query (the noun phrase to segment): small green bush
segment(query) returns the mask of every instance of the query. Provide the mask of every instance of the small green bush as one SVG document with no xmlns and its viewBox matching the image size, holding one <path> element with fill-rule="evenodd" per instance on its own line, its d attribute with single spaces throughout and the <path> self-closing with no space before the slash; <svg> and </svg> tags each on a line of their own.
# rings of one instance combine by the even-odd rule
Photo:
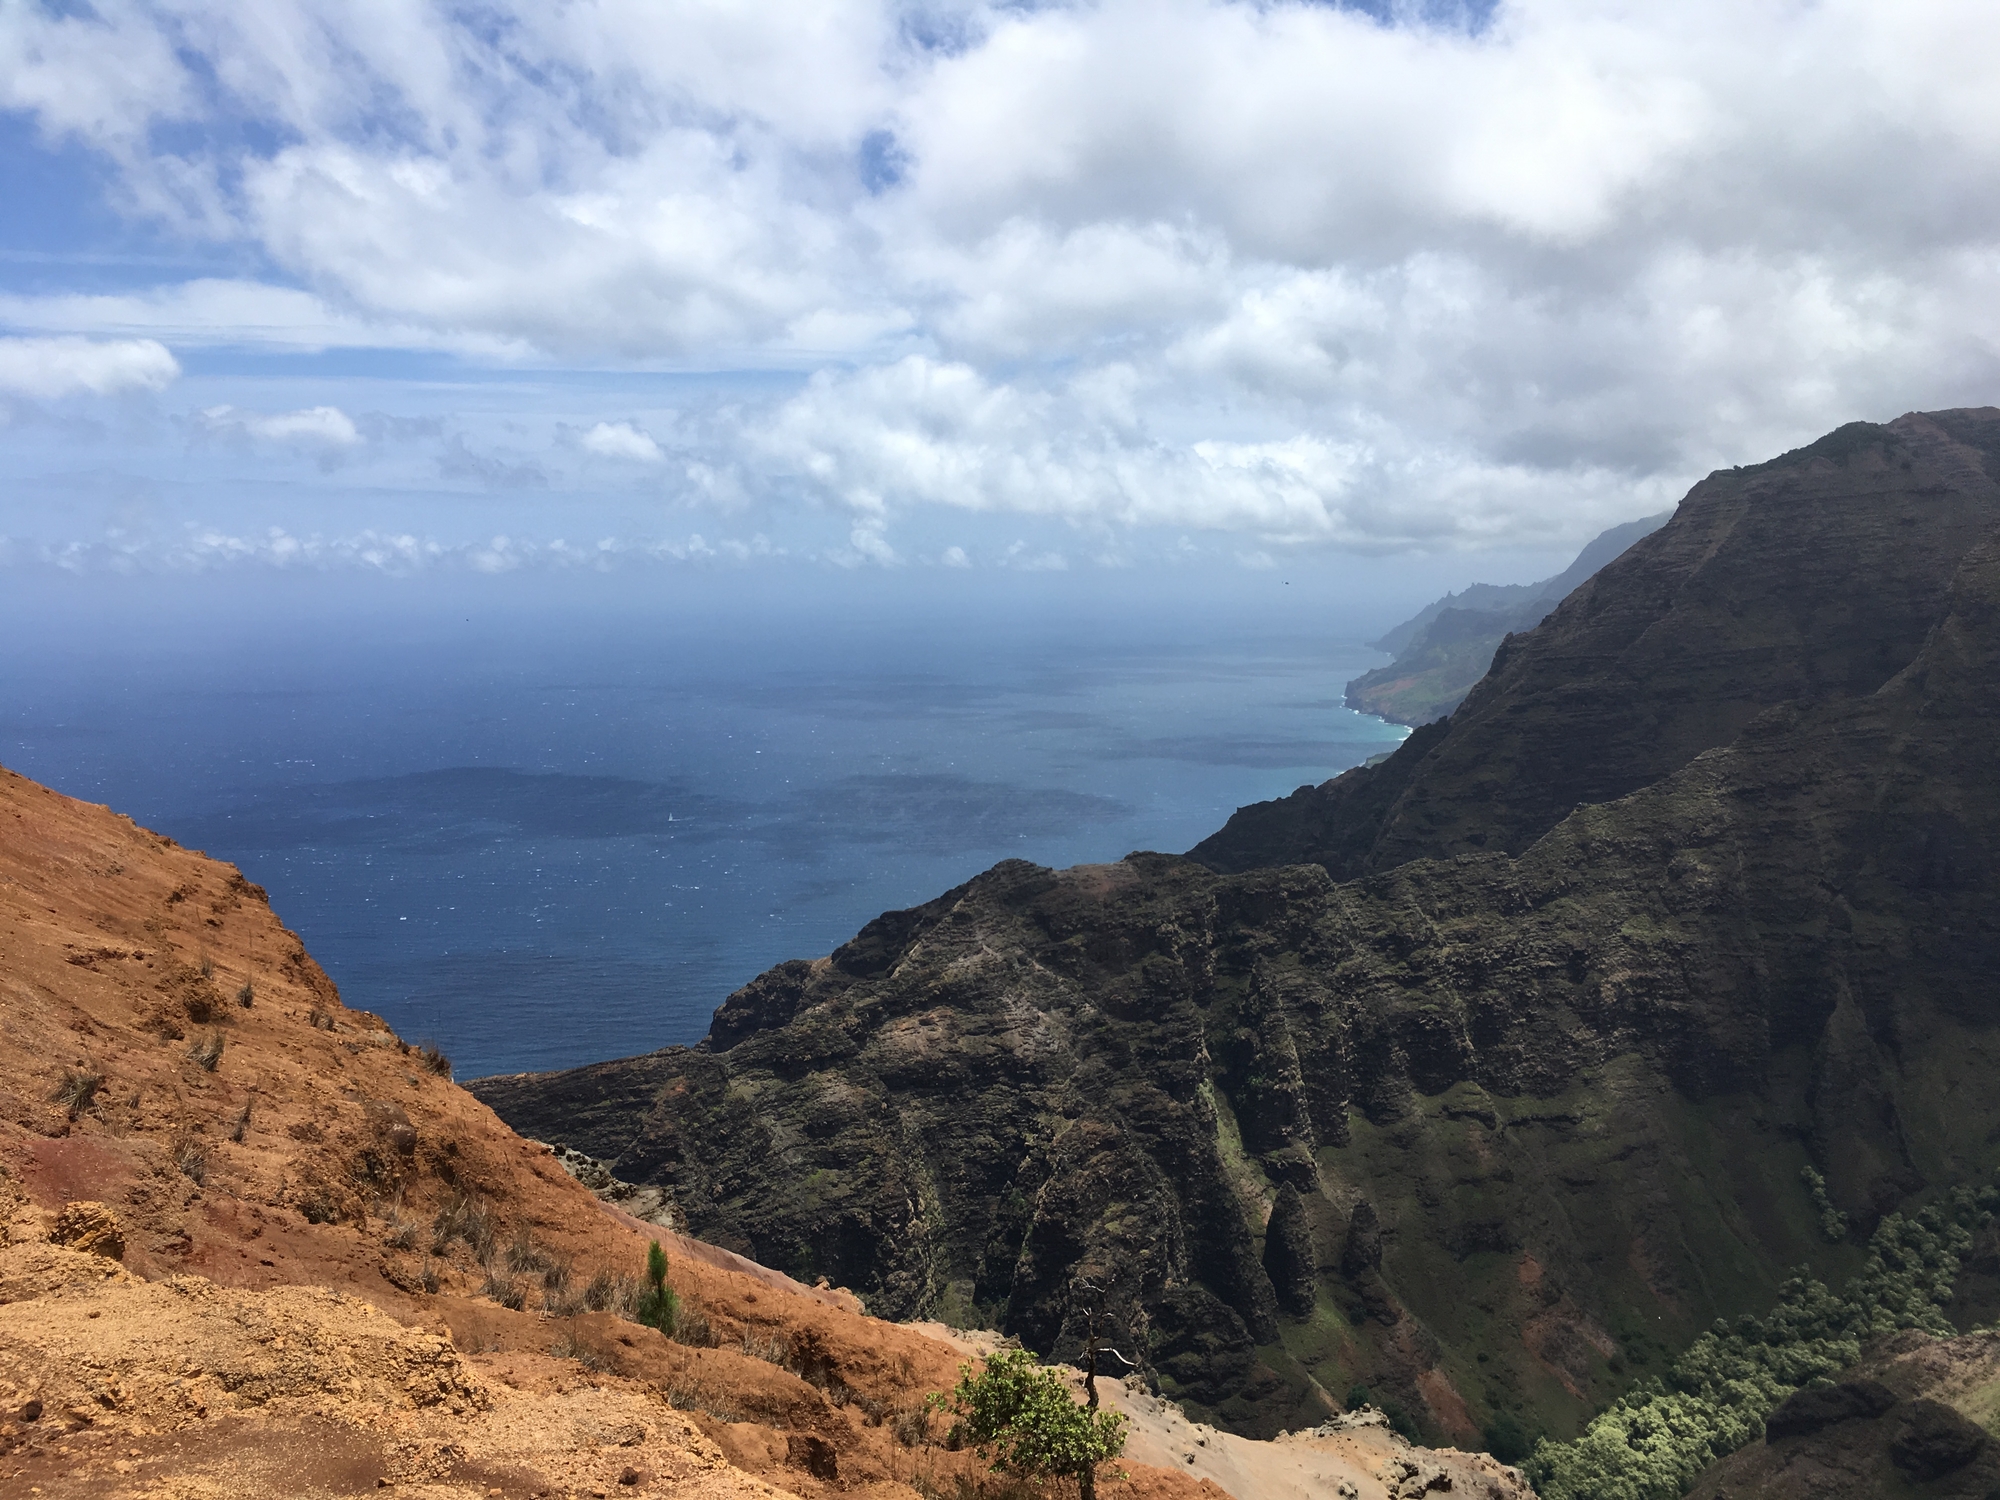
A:
<svg viewBox="0 0 2000 1500">
<path fill-rule="evenodd" d="M 992 1468 L 997 1473 L 1031 1481 L 1053 1478 L 1076 1478 L 1088 1496 L 1096 1465 L 1118 1456 L 1125 1447 L 1124 1416 L 1078 1404 L 1060 1374 L 1041 1365 L 1029 1351 L 1016 1349 L 996 1352 L 977 1375 L 969 1363 L 960 1367 L 960 1377 L 948 1404 L 957 1419 L 946 1442 L 969 1445 L 992 1457 Z M 935 1396 L 932 1403 L 943 1406 L 944 1397 Z"/>
<path fill-rule="evenodd" d="M 1825 1177 L 1809 1164 L 1801 1168 L 1801 1179 L 1807 1190 L 1810 1201 L 1818 1220 L 1822 1237 L 1830 1243 L 1839 1243 L 1847 1237 L 1848 1225 L 1845 1215 L 1833 1205 L 1827 1191 Z"/>
<path fill-rule="evenodd" d="M 1483 1437 L 1488 1452 L 1505 1464 L 1518 1465 L 1533 1452 L 1534 1444 L 1518 1420 L 1511 1413 L 1496 1413 L 1485 1425 Z"/>
<path fill-rule="evenodd" d="M 645 1284 L 634 1310 L 634 1319 L 643 1325 L 655 1328 L 670 1338 L 674 1333 L 678 1315 L 678 1298 L 667 1283 L 668 1263 L 665 1252 L 658 1241 L 652 1241 L 646 1257 Z"/>
</svg>

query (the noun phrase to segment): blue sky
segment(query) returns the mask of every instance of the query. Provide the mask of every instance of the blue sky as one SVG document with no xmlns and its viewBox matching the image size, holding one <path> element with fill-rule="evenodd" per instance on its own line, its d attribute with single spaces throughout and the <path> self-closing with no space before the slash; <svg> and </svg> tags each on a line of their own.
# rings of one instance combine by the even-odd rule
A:
<svg viewBox="0 0 2000 1500">
<path fill-rule="evenodd" d="M 1602 527 L 1665 507 L 1708 468 L 1763 458 L 1849 419 L 2000 397 L 2000 9 L 1970 0 L 1315 5 L 1222 0 L 1023 4 L 609 0 L 470 8 L 395 0 L 23 4 L 0 7 L 0 557 L 15 570 L 398 572 L 808 567 L 843 573 L 1224 569 L 1501 577 L 1549 570 Z"/>
</svg>

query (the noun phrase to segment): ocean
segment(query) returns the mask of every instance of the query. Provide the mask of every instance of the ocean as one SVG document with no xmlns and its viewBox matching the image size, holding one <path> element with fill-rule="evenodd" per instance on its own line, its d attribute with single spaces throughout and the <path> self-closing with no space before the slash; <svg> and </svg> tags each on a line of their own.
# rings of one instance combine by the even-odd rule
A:
<svg viewBox="0 0 2000 1500">
<path fill-rule="evenodd" d="M 879 912 L 924 902 L 1008 856 L 1057 867 L 1193 846 L 1239 806 L 1319 781 L 1399 743 L 1404 731 L 1343 708 L 1340 686 L 1383 656 L 1266 618 L 1198 619 L 1176 611 L 851 611 L 843 614 L 536 605 L 394 614 L 316 609 L 293 618 L 264 600 L 232 624 L 227 595 L 160 615 L 151 630 L 56 628 L 17 642 L 0 667 L 0 761 L 240 866 L 329 971 L 348 1004 L 381 1013 L 406 1038 L 436 1040 L 463 1076 L 567 1066 L 697 1040 L 728 993 L 779 960 L 827 953 Z"/>
</svg>

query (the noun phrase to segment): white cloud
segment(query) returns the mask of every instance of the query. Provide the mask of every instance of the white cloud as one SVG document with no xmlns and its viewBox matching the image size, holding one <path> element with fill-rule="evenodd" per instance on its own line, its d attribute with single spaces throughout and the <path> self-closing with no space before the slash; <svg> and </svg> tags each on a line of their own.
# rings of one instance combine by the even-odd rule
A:
<svg viewBox="0 0 2000 1500">
<path fill-rule="evenodd" d="M 344 449 L 358 445 L 363 439 L 353 420 L 337 407 L 321 406 L 274 414 L 245 412 L 224 404 L 202 412 L 203 422 L 212 433 L 236 435 L 310 449 Z"/>
<path fill-rule="evenodd" d="M 532 346 L 520 340 L 404 322 L 381 321 L 338 310 L 318 295 L 297 289 L 237 280 L 200 278 L 138 292 L 110 294 L 0 294 L 0 324 L 20 329 L 73 331 L 102 335 L 148 335 L 184 346 L 260 346 L 286 350 L 367 349 L 446 350 L 488 360 L 522 360 L 534 354 Z"/>
<path fill-rule="evenodd" d="M 478 542 L 446 542 L 430 536 L 368 529 L 344 534 L 298 533 L 276 526 L 259 533 L 191 526 L 178 536 L 135 536 L 114 532 L 98 540 L 40 544 L 0 538 L 0 564 L 54 567 L 69 572 L 198 573 L 249 567 L 405 575 L 433 571 L 503 573 L 524 570 L 609 572 L 623 567 L 780 557 L 787 554 L 761 535 L 708 542 L 697 532 L 684 539 L 607 537 L 593 543 L 518 539 L 502 534 Z"/>
<path fill-rule="evenodd" d="M 0 337 L 0 391 L 41 400 L 81 394 L 102 395 L 128 390 L 160 390 L 180 375 L 180 366 L 165 346 L 151 339 L 94 340 L 73 336 L 49 337 Z"/>
<path fill-rule="evenodd" d="M 663 462 L 664 455 L 657 443 L 651 436 L 628 422 L 611 423 L 599 422 L 577 439 L 585 450 L 599 456 L 651 464 Z"/>
<path fill-rule="evenodd" d="M 1247 533 L 1272 544 L 1327 543 L 1369 549 L 1481 545 L 1513 538 L 1560 545 L 1578 524 L 1593 530 L 1671 501 L 1670 481 L 1638 480 L 1605 465 L 1571 464 L 1559 469 L 1488 461 L 1466 448 L 1419 447 L 1393 428 L 1341 441 L 1313 435 L 1250 441 L 1165 442 L 1128 422 L 1131 391 L 1099 370 L 1064 385 L 990 382 L 970 367 L 911 356 L 892 366 L 819 377 L 735 441 L 751 470 L 736 482 L 741 489 L 802 488 L 849 509 L 878 530 L 895 514 L 929 506 L 1051 517 L 1085 527 L 1153 527 Z"/>
<path fill-rule="evenodd" d="M 0 296 L 0 327 L 158 352 L 148 384 L 172 378 L 163 345 L 425 349 L 514 364 L 804 372 L 804 388 L 738 395 L 670 442 L 688 502 L 721 509 L 833 503 L 858 527 L 845 555 L 881 562 L 898 515 L 929 506 L 1041 516 L 1088 531 L 1156 526 L 1243 533 L 1249 556 L 1282 545 L 1385 547 L 1567 542 L 1670 498 L 1708 466 L 1763 457 L 1846 419 L 2000 396 L 2000 91 L 1991 87 L 2000 11 L 1985 0 L 1683 0 L 1502 0 L 1486 27 L 1380 23 L 1354 8 L 1292 0 L 1099 0 L 1091 5 L 815 0 L 768 8 L 628 0 L 555 8 L 502 0 L 475 13 L 433 1 L 243 6 L 173 2 L 0 10 L 0 103 L 109 164 L 120 209 L 271 268 L 264 280 L 192 279 L 119 294 Z M 458 444 L 441 460 L 447 477 L 504 489 L 569 483 L 515 443 L 505 464 Z M 600 422 L 568 440 L 601 457 L 662 464 L 660 441 L 630 422 Z M 19 390 L 15 345 L 0 345 L 0 385 Z"/>
</svg>

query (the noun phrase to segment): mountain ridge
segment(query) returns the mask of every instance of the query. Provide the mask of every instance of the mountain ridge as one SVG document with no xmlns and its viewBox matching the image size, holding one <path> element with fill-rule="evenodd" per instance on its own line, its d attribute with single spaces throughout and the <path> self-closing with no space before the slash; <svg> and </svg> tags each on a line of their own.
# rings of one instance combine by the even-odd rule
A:
<svg viewBox="0 0 2000 1500">
<path fill-rule="evenodd" d="M 1369 645 L 1392 654 L 1395 660 L 1346 683 L 1343 697 L 1348 707 L 1412 728 L 1448 715 L 1489 667 L 1495 651 L 1508 633 L 1532 628 L 1572 590 L 1672 516 L 1669 511 L 1609 528 L 1589 542 L 1563 572 L 1535 583 L 1509 586 L 1474 584 L 1429 605 Z"/>
<path fill-rule="evenodd" d="M 925 906 L 883 916 L 826 959 L 780 965 L 728 999 L 703 1047 L 474 1086 L 503 1116 L 544 1131 L 578 1125 L 595 1153 L 674 1193 L 694 1224 L 791 1270 L 825 1269 L 883 1308 L 989 1313 L 1039 1349 L 1067 1356 L 1080 1336 L 1067 1288 L 1080 1275 L 1111 1286 L 1116 1336 L 1137 1342 L 1167 1390 L 1240 1431 L 1270 1431 L 1360 1385 L 1387 1395 L 1432 1433 L 1463 1437 L 1500 1418 L 1560 1436 L 1714 1318 L 1758 1310 L 1799 1262 L 1836 1281 L 1857 1263 L 1854 1243 L 1828 1244 L 1799 1172 L 1816 1164 L 1858 1235 L 1890 1206 L 1992 1166 L 1998 1117 L 1975 1082 L 2000 1064 L 1992 1016 L 1964 999 L 2000 954 L 1986 900 L 2000 814 L 1983 790 L 1993 755 L 2000 493 L 1986 464 L 2000 448 L 2000 412 L 1979 408 L 1844 429 L 1769 465 L 1710 476 L 1675 515 L 1506 650 L 1460 714 L 1416 734 L 1383 766 L 1327 784 L 1406 820 L 1417 792 L 1430 797 L 1431 821 L 1332 860 L 1286 857 L 1225 869 L 1160 854 L 1057 873 L 1009 861 Z M 1560 763 L 1514 807 L 1438 776 L 1438 760 L 1547 742 L 1551 699 L 1622 731 L 1608 746 L 1622 755 L 1642 720 L 1654 753 L 1615 785 L 1555 807 L 1577 767 Z M 1609 692 L 1574 692 L 1579 659 L 1635 676 L 1632 642 L 1672 689 L 1650 716 Z M 1695 610 L 1751 576 L 1775 593 L 1712 619 Z M 1294 1285 L 1307 1246 L 1313 1305 L 1301 1316 L 1280 1304 L 1278 1282 Z M 1496 814 L 1492 848 L 1462 847 L 1477 812 Z M 1297 1199 L 1275 1246 L 1268 1222 L 1287 1187 Z M 1718 712 L 1695 689 L 1734 683 Z"/>
<path fill-rule="evenodd" d="M 1648 784 L 1729 739 L 1769 706 L 1870 692 L 1910 660 L 1937 617 L 1957 561 L 2000 517 L 2000 412 L 1982 408 L 1907 415 L 1885 426 L 1856 423 L 1762 465 L 1717 472 L 1694 487 L 1670 520 L 1583 582 L 1535 630 L 1503 640 L 1488 672 L 1454 713 L 1426 735 L 1413 735 L 1386 761 L 1239 811 L 1188 856 L 1221 871 L 1297 862 L 1319 863 L 1344 880 L 1413 860 L 1495 848 L 1516 855 L 1579 804 L 1607 801 Z"/>
</svg>

